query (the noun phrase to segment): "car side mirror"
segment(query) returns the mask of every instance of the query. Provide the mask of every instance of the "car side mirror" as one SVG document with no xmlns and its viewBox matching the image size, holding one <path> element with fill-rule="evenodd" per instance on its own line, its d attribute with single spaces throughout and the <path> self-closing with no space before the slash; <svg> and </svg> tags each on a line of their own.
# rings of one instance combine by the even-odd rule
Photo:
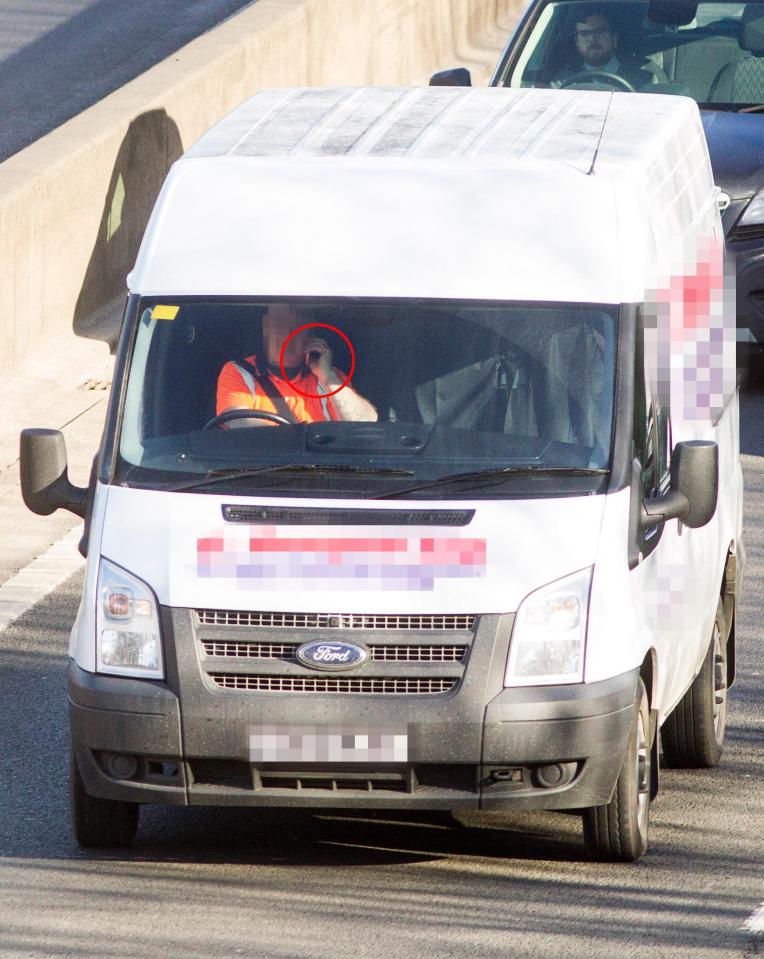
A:
<svg viewBox="0 0 764 959">
<path fill-rule="evenodd" d="M 86 511 L 87 489 L 75 486 L 68 479 L 67 453 L 64 437 L 60 431 L 51 429 L 24 429 L 20 437 L 20 475 L 22 496 L 25 504 L 31 511 L 39 515 L 48 515 L 61 507 L 68 510 L 83 518 Z"/>
<path fill-rule="evenodd" d="M 714 441 L 696 440 L 678 443 L 672 452 L 670 489 L 667 494 L 644 502 L 641 524 L 643 529 L 675 517 L 690 528 L 699 528 L 706 525 L 715 513 L 718 497 L 718 446 Z"/>
<path fill-rule="evenodd" d="M 443 86 L 472 87 L 471 75 L 469 69 L 460 67 L 437 72 L 430 77 L 429 86 Z"/>
</svg>

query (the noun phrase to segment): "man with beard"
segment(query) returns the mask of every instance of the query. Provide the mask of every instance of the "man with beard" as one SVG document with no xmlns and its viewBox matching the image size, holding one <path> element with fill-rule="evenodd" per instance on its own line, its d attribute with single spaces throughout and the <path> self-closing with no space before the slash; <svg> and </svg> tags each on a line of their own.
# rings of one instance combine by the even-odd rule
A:
<svg viewBox="0 0 764 959">
<path fill-rule="evenodd" d="M 644 60 L 640 62 L 632 57 L 618 55 L 619 38 L 605 15 L 592 6 L 582 8 L 576 17 L 574 38 L 575 48 L 582 62 L 568 68 L 552 82 L 552 86 L 559 87 L 576 78 L 574 85 L 586 84 L 586 74 L 592 73 L 592 84 L 601 82 L 595 74 L 611 74 L 624 80 L 636 90 L 641 90 L 656 81 L 655 73 L 649 69 Z M 611 84 L 614 89 L 623 89 L 616 81 Z M 608 86 L 608 80 L 602 76 L 601 83 Z"/>
</svg>

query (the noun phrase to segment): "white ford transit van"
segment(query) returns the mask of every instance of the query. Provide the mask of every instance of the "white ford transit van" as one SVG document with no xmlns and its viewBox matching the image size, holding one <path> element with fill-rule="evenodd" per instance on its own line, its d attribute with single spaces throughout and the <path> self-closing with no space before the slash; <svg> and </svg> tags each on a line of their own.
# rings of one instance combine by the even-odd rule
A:
<svg viewBox="0 0 764 959">
<path fill-rule="evenodd" d="M 86 517 L 87 578 L 70 645 L 71 788 L 75 835 L 86 846 L 126 845 L 135 836 L 140 803 L 429 810 L 582 809 L 586 845 L 595 858 L 633 860 L 646 849 L 649 805 L 658 788 L 659 733 L 666 765 L 712 767 L 722 755 L 727 690 L 735 674 L 735 616 L 744 562 L 733 317 L 728 316 L 722 229 L 698 107 L 688 99 L 580 91 L 375 88 L 262 91 L 220 122 L 176 163 L 164 184 L 131 277 L 109 410 L 91 488 L 79 490 L 68 481 L 61 433 L 24 430 L 21 447 L 22 488 L 28 507 L 41 514 L 62 506 Z"/>
</svg>

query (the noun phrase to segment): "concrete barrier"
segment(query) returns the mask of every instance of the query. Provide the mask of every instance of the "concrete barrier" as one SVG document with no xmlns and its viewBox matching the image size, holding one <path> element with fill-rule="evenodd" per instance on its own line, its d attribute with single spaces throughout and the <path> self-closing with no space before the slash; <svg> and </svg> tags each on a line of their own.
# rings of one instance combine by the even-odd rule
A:
<svg viewBox="0 0 764 959">
<path fill-rule="evenodd" d="M 478 82 L 484 81 L 523 4 L 523 0 L 260 0 L 78 116 L 0 165 L 0 371 L 10 373 L 28 354 L 68 332 L 105 340 L 113 336 L 124 296 L 126 275 L 132 267 L 151 208 L 170 164 L 216 120 L 258 89 L 269 86 L 343 84 L 404 84 L 425 82 L 432 71 L 451 65 L 470 65 Z"/>
</svg>

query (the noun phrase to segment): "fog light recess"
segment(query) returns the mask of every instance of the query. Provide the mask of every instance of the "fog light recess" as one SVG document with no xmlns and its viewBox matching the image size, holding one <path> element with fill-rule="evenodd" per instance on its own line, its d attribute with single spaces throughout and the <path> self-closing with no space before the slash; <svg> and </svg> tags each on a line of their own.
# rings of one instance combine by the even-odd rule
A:
<svg viewBox="0 0 764 959">
<path fill-rule="evenodd" d="M 133 779 L 137 775 L 139 768 L 139 762 L 138 758 L 132 755 L 124 754 L 105 754 L 103 757 L 103 763 L 109 775 L 116 779 L 123 780 Z"/>
<path fill-rule="evenodd" d="M 558 762 L 537 767 L 534 773 L 534 781 L 537 786 L 548 789 L 561 787 L 570 783 L 573 779 L 575 775 L 577 767 L 577 762 Z"/>
</svg>

